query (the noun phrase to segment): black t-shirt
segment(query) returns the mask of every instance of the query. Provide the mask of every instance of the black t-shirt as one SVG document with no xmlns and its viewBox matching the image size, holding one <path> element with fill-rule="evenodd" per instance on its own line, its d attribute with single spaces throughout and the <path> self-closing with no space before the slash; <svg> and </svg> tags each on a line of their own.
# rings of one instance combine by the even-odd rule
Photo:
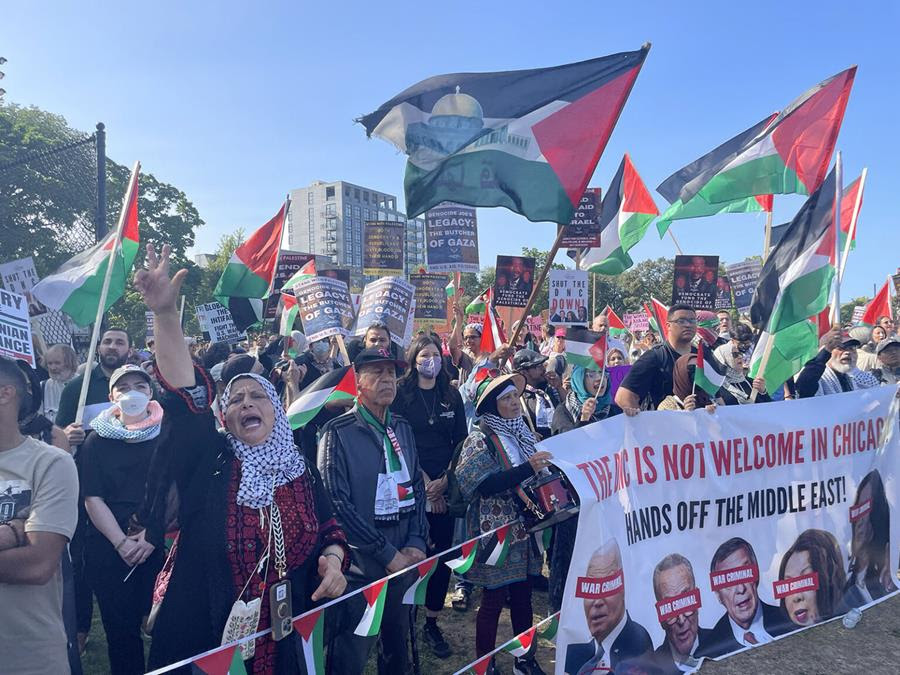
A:
<svg viewBox="0 0 900 675">
<path fill-rule="evenodd" d="M 427 475 L 433 480 L 443 475 L 449 466 L 455 448 L 467 435 L 466 416 L 461 396 L 455 388 L 451 388 L 443 400 L 438 400 L 437 387 L 424 391 L 417 386 L 411 392 L 399 391 L 390 410 L 403 416 L 409 423 L 413 430 L 420 465 Z M 429 419 L 433 419 L 433 424 L 429 424 Z"/>
<path fill-rule="evenodd" d="M 664 398 L 673 394 L 673 373 L 675 361 L 681 355 L 666 342 L 652 348 L 646 352 L 635 362 L 622 382 L 621 386 L 633 392 L 640 398 L 642 408 L 646 408 L 649 402 L 649 408 L 655 410 Z M 696 349 L 692 347 L 690 353 L 696 353 Z"/>
<path fill-rule="evenodd" d="M 130 517 L 137 511 L 145 496 L 147 478 L 151 457 L 156 447 L 158 437 L 148 441 L 134 443 L 104 438 L 93 432 L 88 435 L 79 452 L 81 491 L 84 497 L 101 497 L 116 519 L 123 532 L 127 532 Z M 89 538 L 98 537 L 105 540 L 104 536 L 90 523 L 86 534 Z"/>
</svg>

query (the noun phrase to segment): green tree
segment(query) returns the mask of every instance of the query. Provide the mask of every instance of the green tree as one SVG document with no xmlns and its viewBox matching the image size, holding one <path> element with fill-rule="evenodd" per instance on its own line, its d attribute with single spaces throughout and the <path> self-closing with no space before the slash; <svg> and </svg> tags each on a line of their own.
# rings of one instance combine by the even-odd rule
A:
<svg viewBox="0 0 900 675">
<path fill-rule="evenodd" d="M 862 296 L 863 297 L 858 297 L 841 304 L 841 309 L 840 316 L 842 326 L 850 323 L 852 318 L 853 313 L 855 306 L 860 305 L 864 306 L 869 302 L 869 298 Z M 832 306 L 833 304 L 833 297 L 832 300 Z"/>
</svg>

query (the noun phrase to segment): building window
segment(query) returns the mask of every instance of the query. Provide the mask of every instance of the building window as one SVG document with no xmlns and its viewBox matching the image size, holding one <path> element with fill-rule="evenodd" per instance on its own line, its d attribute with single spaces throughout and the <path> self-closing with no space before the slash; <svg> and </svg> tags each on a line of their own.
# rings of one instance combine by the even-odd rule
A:
<svg viewBox="0 0 900 675">
<path fill-rule="evenodd" d="M 311 225 L 314 221 L 314 209 L 309 207 L 308 212 L 308 221 Z"/>
<path fill-rule="evenodd" d="M 353 216 L 357 218 L 357 220 L 360 216 L 360 208 L 357 204 L 352 207 L 353 209 Z"/>
<path fill-rule="evenodd" d="M 358 200 L 356 201 L 360 200 L 360 191 L 358 188 L 354 188 L 353 192 L 354 194 L 354 199 Z"/>
<path fill-rule="evenodd" d="M 389 208 L 392 210 L 396 210 L 396 203 L 395 198 L 390 198 L 389 201 Z"/>
<path fill-rule="evenodd" d="M 310 189 L 307 194 L 308 200 L 308 204 L 313 204 L 314 202 L 314 196 L 312 191 Z"/>
<path fill-rule="evenodd" d="M 350 195 L 350 189 L 349 187 L 345 187 L 344 190 L 344 195 L 345 197 L 349 197 Z"/>
<path fill-rule="evenodd" d="M 368 191 L 364 191 L 363 194 L 363 201 L 367 203 L 368 203 L 369 199 L 369 193 Z"/>
<path fill-rule="evenodd" d="M 350 218 L 352 214 L 352 210 L 351 206 L 349 204 L 345 205 L 345 214 L 346 218 Z"/>
<path fill-rule="evenodd" d="M 336 205 L 333 203 L 329 204 L 326 204 L 325 209 L 325 215 L 328 216 L 332 216 L 336 215 Z"/>
<path fill-rule="evenodd" d="M 327 186 L 326 189 L 326 200 L 334 200 L 335 198 L 335 190 L 334 186 Z"/>
</svg>

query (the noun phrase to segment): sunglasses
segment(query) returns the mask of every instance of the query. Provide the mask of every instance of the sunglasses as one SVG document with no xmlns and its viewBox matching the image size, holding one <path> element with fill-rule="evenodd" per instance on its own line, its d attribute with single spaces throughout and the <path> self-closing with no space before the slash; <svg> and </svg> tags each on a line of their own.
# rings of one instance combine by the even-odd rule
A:
<svg viewBox="0 0 900 675">
<path fill-rule="evenodd" d="M 677 319 L 672 319 L 667 322 L 670 323 L 674 323 L 684 327 L 692 326 L 696 326 L 698 322 L 697 323 L 697 319 L 681 318 Z"/>
</svg>

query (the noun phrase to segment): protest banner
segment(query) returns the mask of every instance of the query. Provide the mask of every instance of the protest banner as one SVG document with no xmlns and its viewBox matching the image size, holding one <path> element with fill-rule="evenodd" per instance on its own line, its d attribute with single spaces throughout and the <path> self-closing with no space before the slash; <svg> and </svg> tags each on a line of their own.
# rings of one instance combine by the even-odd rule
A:
<svg viewBox="0 0 900 675">
<path fill-rule="evenodd" d="M 359 310 L 354 335 L 363 336 L 368 327 L 374 322 L 379 321 L 387 325 L 392 341 L 402 346 L 407 342 L 412 326 L 412 314 L 415 290 L 411 284 L 401 277 L 385 277 L 366 285 L 361 296 Z"/>
<path fill-rule="evenodd" d="M 426 257 L 429 272 L 464 272 L 479 273 L 477 225 L 476 210 L 472 207 L 446 202 L 427 211 L 425 215 L 425 229 Z"/>
<path fill-rule="evenodd" d="M 30 291 L 39 280 L 32 257 L 23 258 L 0 264 L 0 280 L 2 280 L 2 287 L 8 291 L 26 296 L 28 303 L 29 317 L 36 318 L 42 316 L 48 312 L 47 308 L 41 303 L 32 297 Z"/>
<path fill-rule="evenodd" d="M 495 282 L 493 296 L 493 303 L 495 307 L 526 307 L 532 292 L 534 277 L 535 259 L 530 257 L 497 255 Z"/>
<path fill-rule="evenodd" d="M 730 281 L 734 297 L 734 303 L 737 310 L 743 314 L 749 311 L 762 268 L 761 262 L 756 259 L 742 262 L 725 265 L 726 272 Z"/>
<path fill-rule="evenodd" d="M 685 303 L 696 309 L 714 310 L 717 292 L 718 262 L 718 256 L 688 255 L 676 255 L 675 260 L 672 299 L 672 304 Z"/>
<path fill-rule="evenodd" d="M 263 319 L 270 320 L 276 318 L 280 296 L 280 291 L 283 285 L 309 261 L 315 259 L 315 255 L 307 253 L 301 253 L 281 250 L 273 281 L 273 291 L 265 301 Z"/>
<path fill-rule="evenodd" d="M 28 362 L 30 366 L 35 367 L 35 360 L 32 341 L 31 326 L 29 318 L 27 298 L 23 295 L 10 291 L 0 290 L 0 354 L 13 359 L 21 359 Z"/>
<path fill-rule="evenodd" d="M 154 339 L 155 336 L 154 329 L 153 311 L 145 311 L 145 343 L 150 340 Z"/>
<path fill-rule="evenodd" d="M 724 275 L 719 275 L 717 282 L 717 291 L 715 303 L 715 310 L 725 309 L 729 310 L 733 308 L 733 304 L 731 286 L 730 280 L 728 276 L 723 274 Z"/>
<path fill-rule="evenodd" d="M 247 338 L 246 332 L 238 330 L 228 309 L 218 302 L 212 302 L 195 306 L 195 312 L 205 339 L 211 342 L 224 342 L 233 343 Z"/>
<path fill-rule="evenodd" d="M 600 220 L 601 188 L 587 188 L 574 212 L 569 225 L 558 225 L 558 232 L 564 229 L 559 247 L 576 249 L 576 254 L 581 249 L 601 246 Z"/>
<path fill-rule="evenodd" d="M 549 323 L 556 325 L 571 325 L 575 324 L 586 325 L 588 321 L 587 307 L 588 293 L 588 272 L 577 270 L 563 270 L 551 269 L 549 273 L 549 293 L 548 297 L 549 311 Z"/>
<path fill-rule="evenodd" d="M 634 334 L 649 330 L 649 317 L 642 311 L 639 312 L 623 313 L 622 318 L 623 322 L 629 330 Z"/>
<path fill-rule="evenodd" d="M 404 258 L 405 224 L 400 222 L 386 221 L 365 221 L 364 237 L 363 273 L 367 275 L 384 276 L 398 276 L 404 274 Z"/>
<path fill-rule="evenodd" d="M 865 313 L 866 307 L 865 305 L 855 305 L 852 316 L 850 321 L 851 325 L 858 325 L 861 321 Z"/>
<path fill-rule="evenodd" d="M 900 507 L 887 487 L 900 481 L 900 445 L 894 387 L 880 388 L 757 406 L 718 407 L 712 415 L 705 410 L 641 412 L 638 418 L 616 416 L 541 442 L 536 448 L 552 452 L 553 460 L 565 473 L 580 498 L 576 538 L 564 592 L 557 644 L 557 673 L 577 673 L 595 654 L 594 643 L 602 643 L 617 625 L 625 623 L 613 645 L 613 660 L 635 659 L 636 670 L 648 658 L 657 668 L 640 672 L 673 672 L 672 650 L 693 668 L 699 656 L 719 657 L 829 619 L 897 592 L 895 573 L 900 552 Z M 866 560 L 870 573 L 865 580 L 855 578 L 855 561 Z"/>
<path fill-rule="evenodd" d="M 415 308 L 414 317 L 416 326 L 423 328 L 438 325 L 446 324 L 447 317 L 446 276 L 442 274 L 415 273 L 409 275 L 409 280 L 415 288 Z"/>
<path fill-rule="evenodd" d="M 348 287 L 343 281 L 323 276 L 316 276 L 304 280 L 293 288 L 299 309 L 299 314 L 307 340 L 311 342 L 335 335 L 348 336 L 354 320 L 354 313 Z"/>
</svg>

